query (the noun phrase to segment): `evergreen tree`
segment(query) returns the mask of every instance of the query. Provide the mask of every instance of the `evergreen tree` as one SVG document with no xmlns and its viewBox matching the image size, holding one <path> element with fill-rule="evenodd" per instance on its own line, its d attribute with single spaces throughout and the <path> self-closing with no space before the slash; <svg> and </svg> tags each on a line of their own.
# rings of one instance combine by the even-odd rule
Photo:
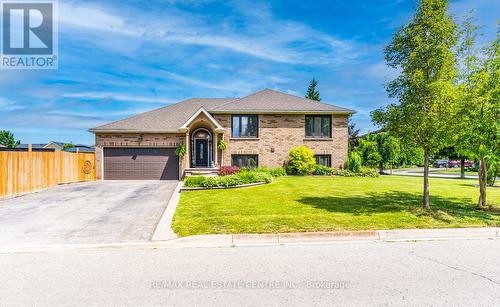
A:
<svg viewBox="0 0 500 307">
<path fill-rule="evenodd" d="M 318 90 L 317 91 L 317 87 L 318 81 L 313 78 L 311 81 L 307 91 L 307 93 L 305 97 L 306 98 L 317 101 L 321 101 L 320 94 Z"/>
<path fill-rule="evenodd" d="M 7 130 L 1 130 L 0 133 L 0 144 L 9 148 L 13 148 L 17 147 L 20 143 L 20 141 L 15 139 L 14 134 Z"/>
</svg>

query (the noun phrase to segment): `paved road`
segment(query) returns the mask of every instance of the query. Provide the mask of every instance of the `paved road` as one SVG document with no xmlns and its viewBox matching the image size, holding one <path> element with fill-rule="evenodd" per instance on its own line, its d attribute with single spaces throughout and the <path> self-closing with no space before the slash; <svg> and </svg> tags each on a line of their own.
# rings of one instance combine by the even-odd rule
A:
<svg viewBox="0 0 500 307">
<path fill-rule="evenodd" d="M 498 306 L 500 301 L 500 240 L 463 240 L 388 243 L 384 242 L 348 242 L 328 244 L 221 248 L 160 248 L 156 249 L 132 247 L 121 249 L 4 254 L 0 254 L 0 305 L 70 306 L 74 305 L 143 306 L 322 306 L 330 305 L 357 306 L 387 305 L 392 306 Z"/>
<path fill-rule="evenodd" d="M 63 185 L 15 198 L 0 200 L 0 245 L 71 243 L 107 243 L 137 241 L 145 241 L 149 240 L 161 216 L 178 181 L 98 181 L 92 182 Z"/>
<path fill-rule="evenodd" d="M 405 169 L 401 170 L 395 169 L 393 170 L 392 174 L 396 175 L 415 176 L 419 177 L 423 177 L 423 168 L 419 168 L 417 169 Z M 439 174 L 435 173 L 443 170 L 445 169 L 434 168 L 430 168 L 430 170 L 429 177 L 442 178 L 460 178 L 460 173 Z M 478 179 L 478 175 L 467 175 L 466 174 L 465 179 Z M 385 170 L 386 173 L 390 173 L 390 170 Z"/>
</svg>

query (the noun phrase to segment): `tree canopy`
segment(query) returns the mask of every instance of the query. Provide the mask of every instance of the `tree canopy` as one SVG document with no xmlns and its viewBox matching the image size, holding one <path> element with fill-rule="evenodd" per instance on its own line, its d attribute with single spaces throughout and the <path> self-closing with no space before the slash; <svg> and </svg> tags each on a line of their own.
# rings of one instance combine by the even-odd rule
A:
<svg viewBox="0 0 500 307">
<path fill-rule="evenodd" d="M 415 144 L 424 150 L 424 193 L 423 204 L 426 209 L 430 207 L 428 184 L 428 178 L 429 156 L 452 142 L 453 130 L 455 120 L 457 101 L 454 83 L 456 76 L 456 57 L 454 51 L 457 41 L 458 33 L 456 24 L 447 12 L 448 4 L 446 0 L 421 0 L 416 13 L 407 24 L 401 27 L 394 36 L 392 42 L 385 48 L 385 58 L 388 65 L 400 71 L 399 76 L 390 82 L 386 88 L 390 98 L 396 98 L 398 102 L 373 112 L 371 117 L 375 123 L 406 142 Z"/>
<path fill-rule="evenodd" d="M 15 139 L 14 134 L 7 130 L 0 130 L 0 145 L 2 145 L 9 148 L 13 148 L 17 147 L 20 143 L 20 141 Z"/>
</svg>

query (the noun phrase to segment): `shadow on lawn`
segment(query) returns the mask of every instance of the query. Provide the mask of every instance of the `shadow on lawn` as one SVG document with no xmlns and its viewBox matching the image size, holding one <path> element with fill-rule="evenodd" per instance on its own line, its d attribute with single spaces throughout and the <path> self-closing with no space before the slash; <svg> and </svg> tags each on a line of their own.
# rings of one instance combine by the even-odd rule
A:
<svg viewBox="0 0 500 307">
<path fill-rule="evenodd" d="M 454 218 L 470 218 L 483 220 L 485 222 L 494 220 L 494 214 L 475 209 L 475 203 L 472 203 L 470 199 L 460 198 L 445 198 L 438 196 L 431 196 L 431 212 L 422 208 L 422 196 L 418 194 L 396 191 L 390 191 L 383 193 L 372 192 L 364 196 L 338 196 L 316 197 L 306 197 L 299 199 L 299 202 L 316 208 L 334 212 L 350 213 L 354 215 L 370 215 L 375 213 L 406 212 L 411 213 L 417 216 L 428 216 L 440 221 L 447 222 Z"/>
</svg>

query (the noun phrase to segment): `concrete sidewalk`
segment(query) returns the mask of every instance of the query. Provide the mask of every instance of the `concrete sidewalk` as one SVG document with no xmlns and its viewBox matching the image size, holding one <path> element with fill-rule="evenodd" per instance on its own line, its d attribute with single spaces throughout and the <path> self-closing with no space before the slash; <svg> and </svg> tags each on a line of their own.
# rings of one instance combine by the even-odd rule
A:
<svg viewBox="0 0 500 307">
<path fill-rule="evenodd" d="M 214 247 L 263 246 L 274 245 L 315 244 L 339 242 L 352 242 L 367 241 L 377 242 L 422 241 L 464 239 L 500 239 L 500 227 L 487 227 L 483 228 L 428 229 L 407 229 L 385 230 L 353 231 L 319 232 L 291 233 L 265 234 L 234 234 L 212 235 L 200 235 L 184 237 L 174 239 L 145 242 L 133 242 L 89 244 L 53 244 L 37 245 L 21 244 L 0 246 L 0 254 L 22 253 L 79 250 L 105 250 L 136 249 L 191 248 Z"/>
<path fill-rule="evenodd" d="M 213 235 L 201 235 L 184 237 L 168 241 L 154 242 L 156 243 L 165 242 L 163 244 L 180 247 L 223 247 L 257 245 L 276 245 L 300 243 L 319 243 L 341 241 L 405 241 L 424 240 L 447 239 L 464 239 L 483 238 L 496 239 L 500 238 L 500 227 L 488 227 L 484 228 L 425 229 L 372 230 L 366 231 L 347 231 L 325 232 L 286 233 L 270 234 L 235 234 Z"/>
</svg>

